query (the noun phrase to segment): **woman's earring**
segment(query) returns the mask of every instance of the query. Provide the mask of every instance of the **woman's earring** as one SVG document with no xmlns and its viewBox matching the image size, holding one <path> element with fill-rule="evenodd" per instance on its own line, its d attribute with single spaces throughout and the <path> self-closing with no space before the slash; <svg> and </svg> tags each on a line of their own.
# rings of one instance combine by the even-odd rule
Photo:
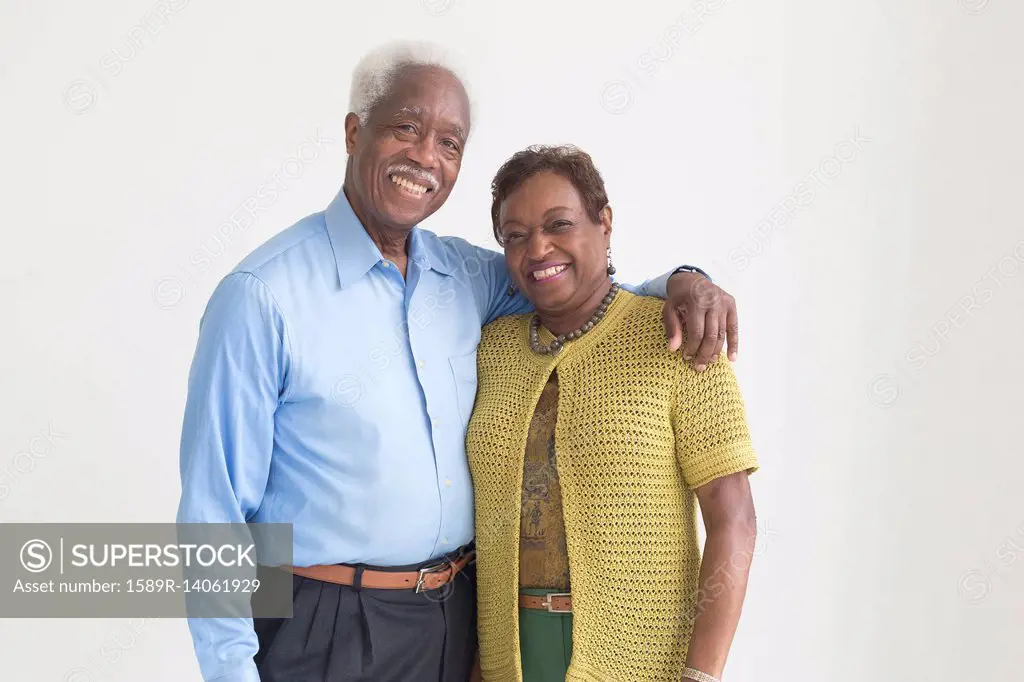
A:
<svg viewBox="0 0 1024 682">
<path fill-rule="evenodd" d="M 608 260 L 607 273 L 610 277 L 615 274 L 616 270 L 612 262 L 610 246 L 608 252 Z"/>
<path fill-rule="evenodd" d="M 514 296 L 516 291 L 514 285 L 510 284 L 507 290 L 507 295 L 508 297 L 512 297 Z"/>
</svg>

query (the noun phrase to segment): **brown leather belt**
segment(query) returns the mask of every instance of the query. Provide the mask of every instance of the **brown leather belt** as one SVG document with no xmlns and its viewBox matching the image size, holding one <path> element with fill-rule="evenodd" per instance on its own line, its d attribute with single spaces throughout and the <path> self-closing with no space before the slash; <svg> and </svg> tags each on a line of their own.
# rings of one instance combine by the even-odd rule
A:
<svg viewBox="0 0 1024 682">
<path fill-rule="evenodd" d="M 400 572 L 365 569 L 361 571 L 361 587 L 372 589 L 412 589 L 417 593 L 439 589 L 453 580 L 455 576 L 474 560 L 476 551 L 470 550 L 454 560 L 444 562 L 415 571 Z M 355 584 L 357 571 L 356 567 L 342 564 L 335 565 L 317 565 L 305 567 L 292 566 L 289 570 L 295 574 L 321 581 L 342 585 L 351 586 Z"/>
<path fill-rule="evenodd" d="M 522 594 L 519 595 L 519 605 L 525 608 L 548 611 L 554 613 L 572 613 L 572 602 L 570 593 L 548 593 L 550 594 L 538 596 Z"/>
</svg>

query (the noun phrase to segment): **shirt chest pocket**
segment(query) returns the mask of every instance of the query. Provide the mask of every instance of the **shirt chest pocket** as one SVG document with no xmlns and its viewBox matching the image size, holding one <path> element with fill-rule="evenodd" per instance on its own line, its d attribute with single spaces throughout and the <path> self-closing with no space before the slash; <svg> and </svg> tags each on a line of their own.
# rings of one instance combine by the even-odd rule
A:
<svg viewBox="0 0 1024 682">
<path fill-rule="evenodd" d="M 463 426 L 467 426 L 474 405 L 477 389 L 477 352 L 475 348 L 471 352 L 466 354 L 450 357 L 449 362 L 453 376 L 456 401 Z"/>
</svg>

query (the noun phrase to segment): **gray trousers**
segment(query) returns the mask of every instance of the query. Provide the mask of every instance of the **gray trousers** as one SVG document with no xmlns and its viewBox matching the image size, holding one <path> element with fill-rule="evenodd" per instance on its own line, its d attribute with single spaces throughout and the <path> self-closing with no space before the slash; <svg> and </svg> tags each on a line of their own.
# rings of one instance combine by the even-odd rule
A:
<svg viewBox="0 0 1024 682">
<path fill-rule="evenodd" d="M 380 590 L 337 585 L 293 575 L 293 618 L 255 618 L 254 625 L 259 641 L 259 652 L 255 658 L 262 682 L 467 682 L 476 652 L 476 617 L 475 564 L 456 575 L 455 581 L 441 589 L 417 594 L 411 590 Z M 427 564 L 374 570 L 415 570 Z"/>
</svg>

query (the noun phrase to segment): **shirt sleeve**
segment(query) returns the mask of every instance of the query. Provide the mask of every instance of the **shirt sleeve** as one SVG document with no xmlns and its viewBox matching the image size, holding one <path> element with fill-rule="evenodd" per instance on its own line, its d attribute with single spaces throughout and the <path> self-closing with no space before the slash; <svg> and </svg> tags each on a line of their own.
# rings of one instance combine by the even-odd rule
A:
<svg viewBox="0 0 1024 682">
<path fill-rule="evenodd" d="M 669 271 L 653 279 L 647 280 L 639 285 L 634 285 L 626 283 L 620 283 L 621 288 L 637 295 L 644 296 L 650 296 L 660 298 L 664 300 L 668 298 L 667 291 L 668 282 L 674 271 Z"/>
<path fill-rule="evenodd" d="M 678 268 L 674 269 L 645 282 L 638 287 L 632 287 L 628 285 L 621 285 L 636 294 L 656 297 L 664 299 L 668 299 L 667 290 L 668 282 Z M 705 274 L 709 282 L 713 282 L 712 278 Z"/>
<path fill-rule="evenodd" d="M 679 362 L 679 375 L 672 417 L 675 433 L 677 458 L 687 486 L 694 489 L 727 475 L 743 471 L 753 473 L 759 466 L 750 437 L 744 404 L 731 363 L 723 354 L 702 372 L 696 372 L 689 363 Z"/>
<path fill-rule="evenodd" d="M 199 338 L 189 374 L 187 396 L 180 447 L 181 494 L 177 516 L 178 523 L 246 523 L 262 503 L 267 482 L 273 446 L 274 416 L 289 368 L 287 340 L 283 317 L 266 285 L 251 273 L 235 272 L 223 279 L 212 295 L 200 323 Z M 250 618 L 190 618 L 188 622 L 203 680 L 221 682 L 258 682 L 259 677 L 253 658 L 259 646 Z"/>
<path fill-rule="evenodd" d="M 469 286 L 475 297 L 483 326 L 502 316 L 528 313 L 534 310 L 533 304 L 517 289 L 509 297 L 509 287 L 513 284 L 502 253 L 476 246 L 459 237 L 442 237 L 449 246 L 454 248 L 457 258 L 455 277 Z M 619 283 L 622 288 L 634 294 L 668 299 L 667 286 L 674 269 L 638 285 Z"/>
<path fill-rule="evenodd" d="M 513 283 L 507 269 L 503 253 L 476 246 L 461 238 L 455 237 L 441 237 L 455 255 L 455 269 L 453 276 L 468 287 L 472 291 L 480 317 L 481 327 L 500 317 L 526 313 L 534 311 L 534 305 L 517 289 L 509 297 L 509 288 Z"/>
</svg>

